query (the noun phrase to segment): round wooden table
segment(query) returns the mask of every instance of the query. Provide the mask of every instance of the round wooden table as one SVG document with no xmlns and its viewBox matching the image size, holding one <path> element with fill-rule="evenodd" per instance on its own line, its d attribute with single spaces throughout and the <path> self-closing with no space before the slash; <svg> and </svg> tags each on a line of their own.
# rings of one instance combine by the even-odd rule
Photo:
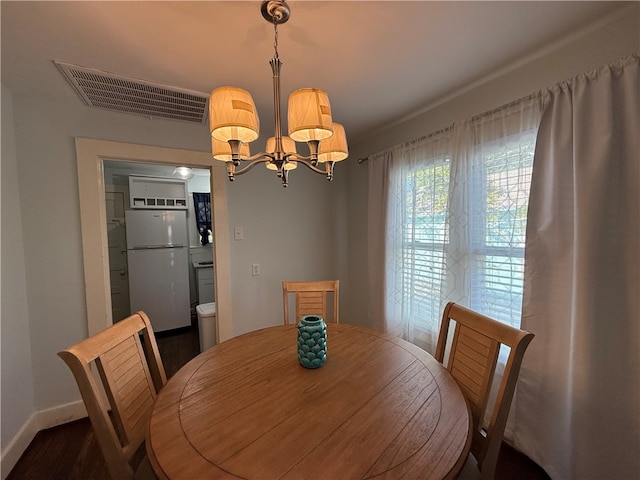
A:
<svg viewBox="0 0 640 480">
<path fill-rule="evenodd" d="M 463 465 L 470 447 L 471 418 L 465 400 L 454 379 L 432 356 L 406 341 L 368 329 L 341 324 L 329 324 L 327 334 L 327 362 L 319 369 L 305 369 L 297 361 L 297 331 L 294 325 L 272 327 L 233 338 L 204 352 L 192 360 L 174 375 L 159 394 L 151 416 L 146 446 L 150 461 L 159 479 L 205 479 L 228 478 L 259 479 L 341 479 L 386 478 L 429 479 L 453 477 Z"/>
</svg>

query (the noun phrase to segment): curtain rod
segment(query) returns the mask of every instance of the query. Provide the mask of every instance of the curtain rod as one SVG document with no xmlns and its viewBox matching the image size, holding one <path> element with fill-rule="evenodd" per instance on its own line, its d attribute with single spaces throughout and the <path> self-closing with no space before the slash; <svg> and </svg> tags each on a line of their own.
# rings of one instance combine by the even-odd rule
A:
<svg viewBox="0 0 640 480">
<path fill-rule="evenodd" d="M 479 121 L 485 117 L 495 114 L 503 110 L 505 110 L 519 103 L 533 98 L 542 94 L 543 90 L 539 90 L 535 92 L 512 101 L 492 109 L 479 114 L 477 114 L 469 118 L 468 121 L 473 122 Z M 449 126 L 406 142 L 389 147 L 386 151 L 395 148 L 401 145 L 408 146 L 426 139 L 433 136 L 441 134 L 449 130 L 453 129 L 455 124 L 461 122 L 455 122 Z M 357 163 L 360 164 L 364 163 L 369 160 L 371 155 L 357 159 Z"/>
<path fill-rule="evenodd" d="M 410 146 L 415 143 L 420 142 L 430 137 L 441 134 L 453 128 L 453 123 L 452 125 L 422 136 L 403 143 L 397 144 L 393 146 L 381 151 L 381 152 L 395 148 L 401 145 Z M 358 158 L 357 161 L 358 164 L 361 164 L 369 160 L 370 157 L 375 154 L 371 154 L 364 157 Z"/>
</svg>

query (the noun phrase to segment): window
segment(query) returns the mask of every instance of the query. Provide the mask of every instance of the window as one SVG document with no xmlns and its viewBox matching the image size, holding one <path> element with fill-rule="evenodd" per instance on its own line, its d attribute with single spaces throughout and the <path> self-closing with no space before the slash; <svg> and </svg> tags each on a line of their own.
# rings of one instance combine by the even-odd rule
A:
<svg viewBox="0 0 640 480">
<path fill-rule="evenodd" d="M 445 253 L 448 233 L 447 224 L 447 202 L 449 183 L 449 158 L 430 160 L 428 167 L 418 168 L 408 173 L 406 177 L 404 196 L 405 210 L 403 226 L 403 294 L 406 300 L 403 304 L 408 308 L 404 315 L 414 319 L 412 337 L 430 344 L 424 338 L 429 329 L 421 320 L 438 318 L 441 314 L 440 299 L 444 279 Z"/>
<path fill-rule="evenodd" d="M 442 312 L 447 302 L 459 303 L 505 323 L 520 326 L 522 308 L 525 231 L 535 143 L 540 117 L 540 97 L 532 95 L 492 111 L 455 124 L 450 127 L 386 150 L 371 157 L 369 164 L 368 216 L 369 314 L 373 325 L 416 344 L 431 353 L 435 351 Z"/>
<path fill-rule="evenodd" d="M 404 173 L 402 200 L 404 204 L 402 226 L 402 273 L 403 317 L 410 319 L 408 336 L 410 340 L 432 352 L 443 305 L 448 301 L 458 301 L 499 321 L 516 326 L 520 326 L 524 273 L 524 248 L 527 208 L 535 142 L 535 130 L 509 137 L 476 144 L 464 168 L 456 170 L 457 179 L 453 186 L 450 180 L 452 162 L 448 155 L 422 159 Z"/>
<path fill-rule="evenodd" d="M 470 307 L 502 322 L 520 327 L 524 274 L 524 253 L 527 211 L 535 142 L 535 134 L 483 144 L 479 153 L 474 157 L 471 190 L 471 243 L 472 247 Z"/>
</svg>

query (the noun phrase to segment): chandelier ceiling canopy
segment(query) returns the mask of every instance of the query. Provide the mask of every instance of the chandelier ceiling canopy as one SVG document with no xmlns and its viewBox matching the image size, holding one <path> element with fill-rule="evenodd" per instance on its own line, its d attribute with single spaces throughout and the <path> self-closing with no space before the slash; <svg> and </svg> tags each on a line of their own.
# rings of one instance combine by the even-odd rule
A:
<svg viewBox="0 0 640 480">
<path fill-rule="evenodd" d="M 341 124 L 333 122 L 330 103 L 326 92 L 315 88 L 301 88 L 291 93 L 288 100 L 288 136 L 282 136 L 280 96 L 280 72 L 282 63 L 278 53 L 278 25 L 288 22 L 291 10 L 284 0 L 263 0 L 261 7 L 262 16 L 274 26 L 274 57 L 270 60 L 273 82 L 274 124 L 274 136 L 268 139 L 263 152 L 251 156 L 249 144 L 259 137 L 259 118 L 252 95 L 244 89 L 228 86 L 216 88 L 211 92 L 209 103 L 210 132 L 212 139 L 212 152 L 214 159 L 226 162 L 229 181 L 248 171 L 259 163 L 264 163 L 267 168 L 276 172 L 285 187 L 288 183 L 288 173 L 301 163 L 316 173 L 324 174 L 328 180 L 332 180 L 335 163 L 348 158 L 348 149 L 345 131 Z M 297 152 L 296 142 L 308 143 L 309 156 L 303 156 Z"/>
</svg>

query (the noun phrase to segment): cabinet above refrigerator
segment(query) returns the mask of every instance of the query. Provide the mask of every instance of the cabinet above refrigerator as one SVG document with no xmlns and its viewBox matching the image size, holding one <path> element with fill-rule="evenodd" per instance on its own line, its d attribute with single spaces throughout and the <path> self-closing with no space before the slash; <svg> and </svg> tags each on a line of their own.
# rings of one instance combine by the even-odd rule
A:
<svg viewBox="0 0 640 480">
<path fill-rule="evenodd" d="M 187 209 L 187 200 L 188 192 L 186 180 L 181 179 L 130 175 L 129 180 L 130 206 L 134 209 L 145 209 L 182 210 Z"/>
</svg>

